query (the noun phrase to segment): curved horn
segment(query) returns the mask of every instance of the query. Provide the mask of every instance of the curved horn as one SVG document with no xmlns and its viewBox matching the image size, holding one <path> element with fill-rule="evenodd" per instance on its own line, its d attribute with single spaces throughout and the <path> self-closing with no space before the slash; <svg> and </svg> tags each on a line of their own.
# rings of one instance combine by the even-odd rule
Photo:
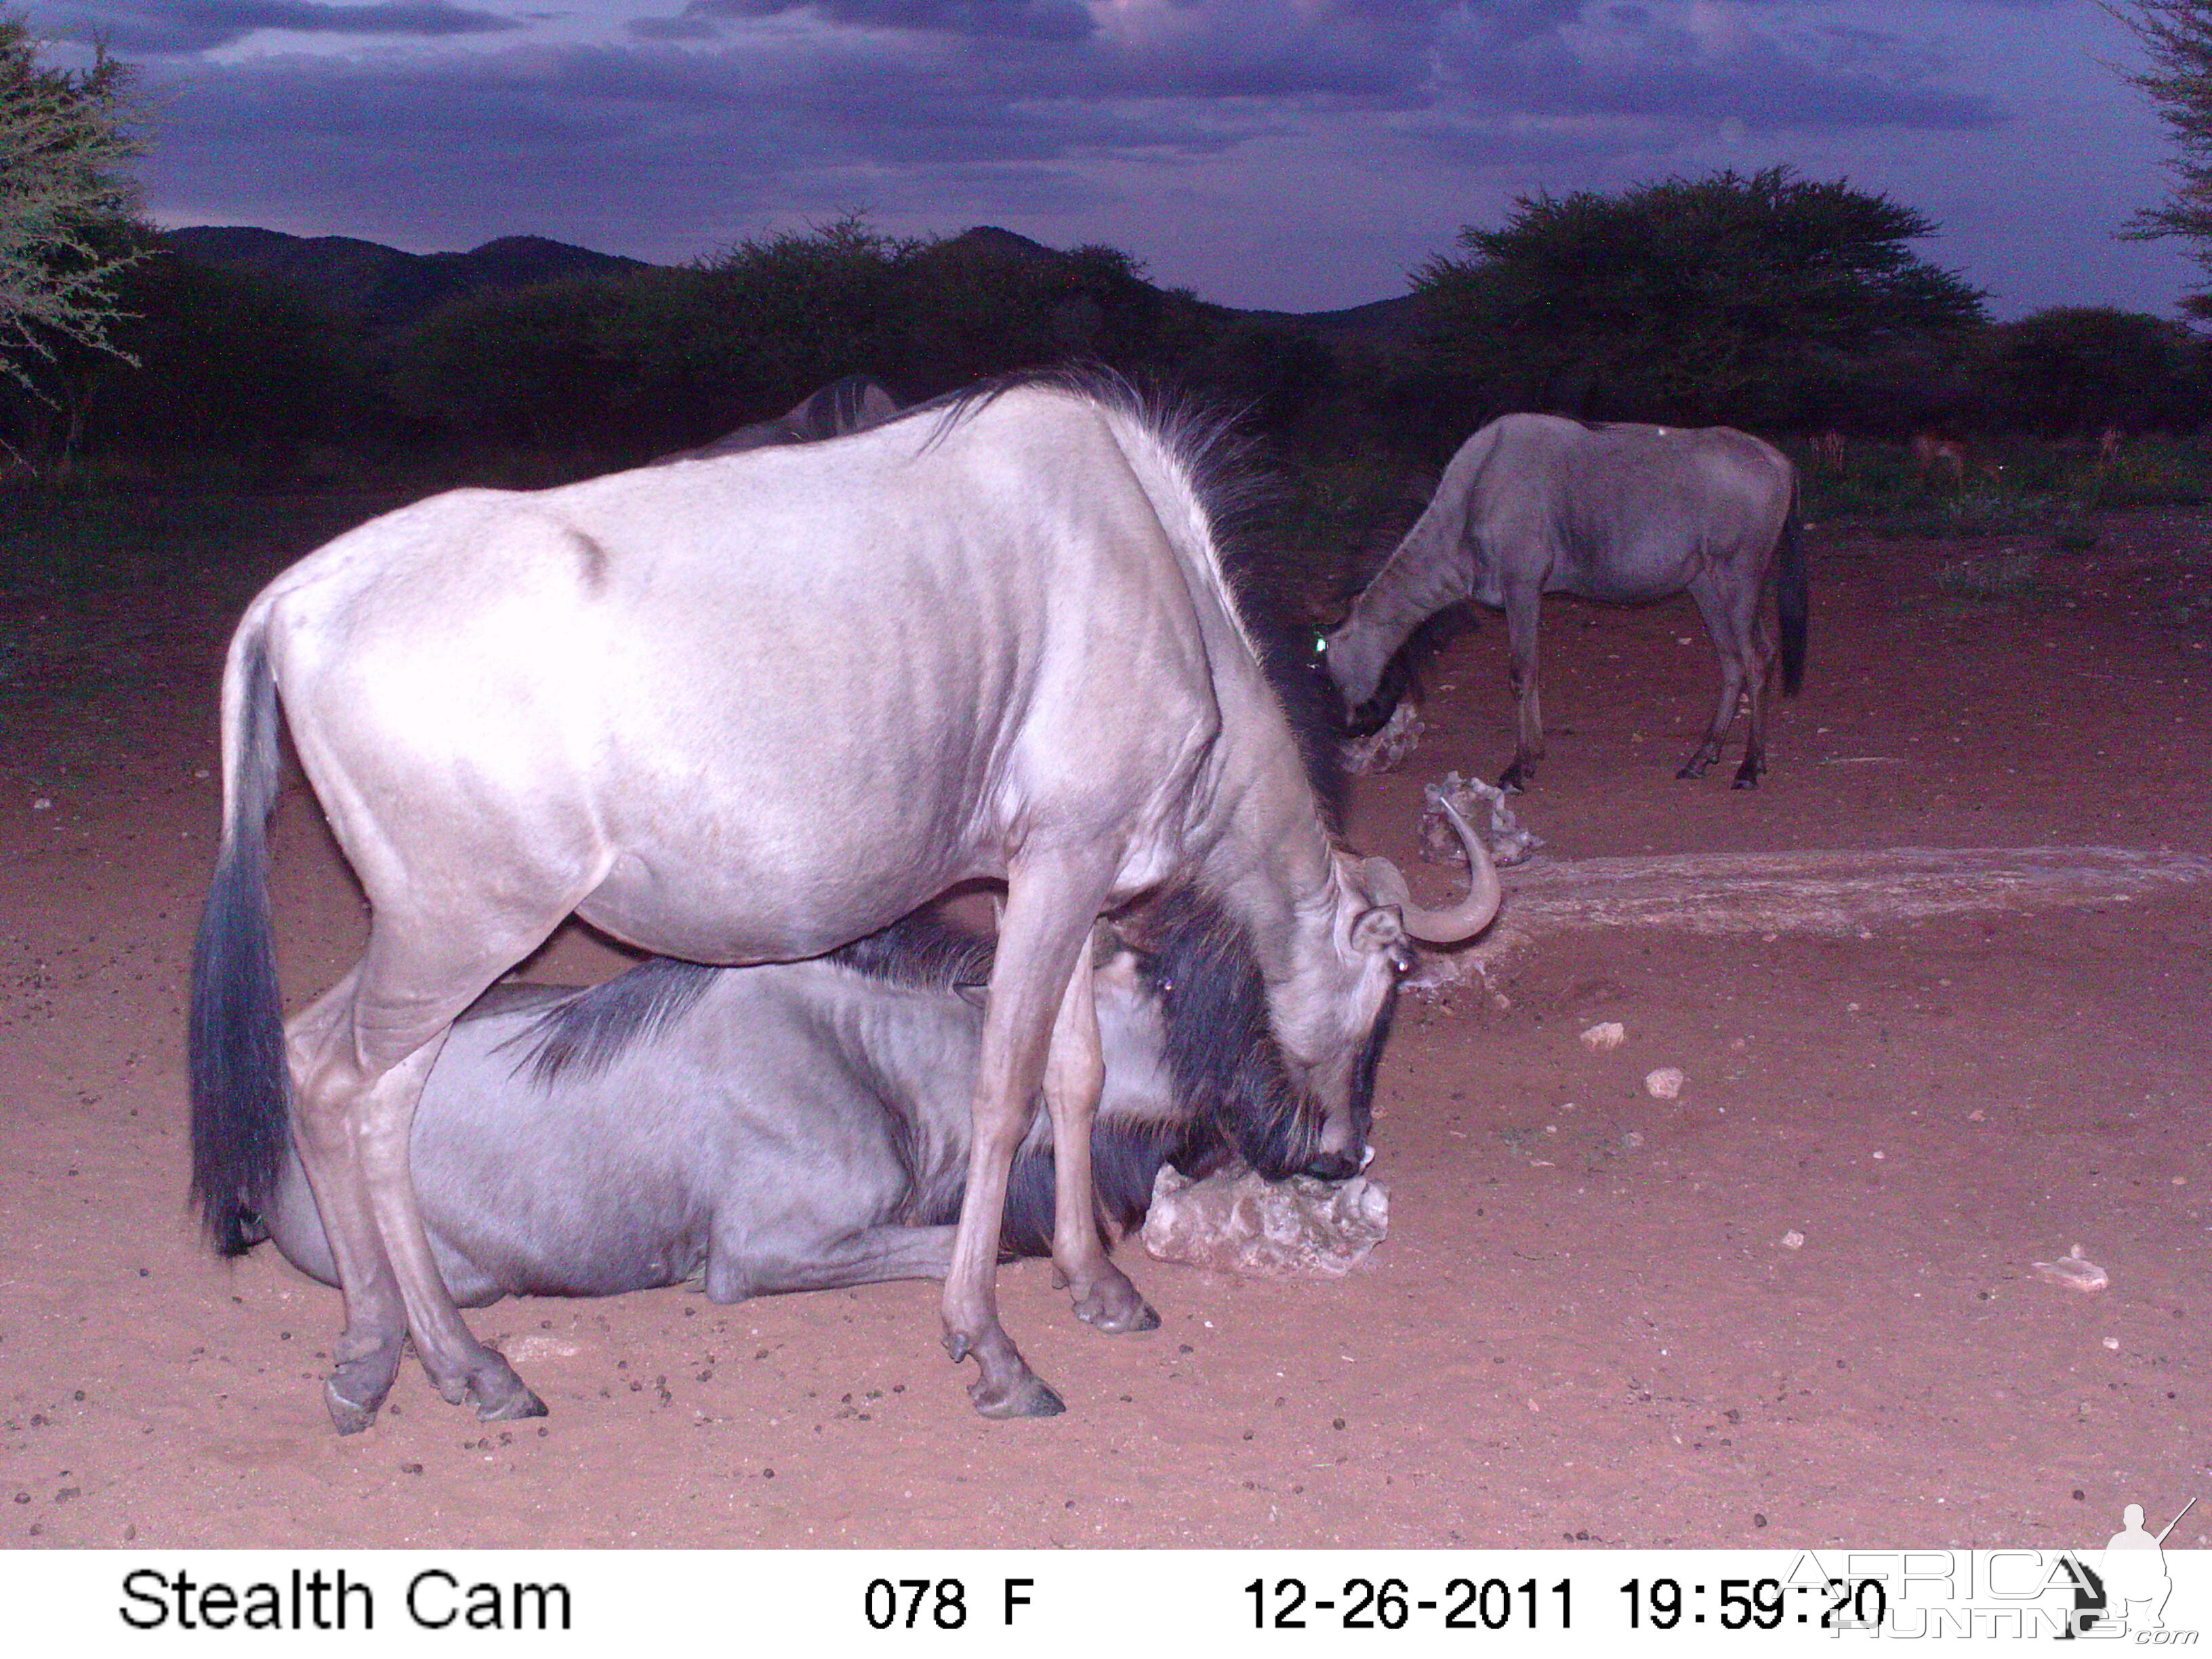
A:
<svg viewBox="0 0 2212 1659">
<path fill-rule="evenodd" d="M 1363 867 L 1367 885 L 1377 903 L 1398 906 L 1407 933 L 1422 942 L 1437 945 L 1455 944 L 1472 938 L 1493 921 L 1502 901 L 1502 885 L 1487 848 L 1449 800 L 1438 795 L 1437 801 L 1467 851 L 1470 870 L 1470 890 L 1461 903 L 1444 910 L 1429 910 L 1413 903 L 1404 876 L 1390 860 L 1377 856 L 1366 860 Z"/>
</svg>

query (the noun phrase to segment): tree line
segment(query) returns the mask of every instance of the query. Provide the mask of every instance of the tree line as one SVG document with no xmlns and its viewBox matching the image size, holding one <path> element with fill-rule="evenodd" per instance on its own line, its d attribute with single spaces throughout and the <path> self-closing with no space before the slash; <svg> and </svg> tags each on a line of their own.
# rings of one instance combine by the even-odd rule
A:
<svg viewBox="0 0 2212 1659">
<path fill-rule="evenodd" d="M 1507 410 L 1897 439 L 1917 430 L 2090 437 L 2106 429 L 2193 431 L 2212 419 L 2212 373 L 2201 340 L 2179 322 L 2107 307 L 2064 307 L 1993 324 L 1979 292 L 1911 250 L 1935 226 L 1905 204 L 1781 167 L 1516 200 L 1498 227 L 1471 227 L 1413 276 L 1411 296 L 1379 327 L 1237 313 L 1148 281 L 1139 262 L 1109 246 L 1054 252 L 1002 233 L 896 238 L 858 218 L 747 240 L 682 267 L 646 267 L 463 295 L 401 327 L 377 327 L 280 278 L 169 251 L 137 213 L 130 72 L 103 55 L 81 73 L 44 67 L 21 21 L 0 18 L 0 432 L 21 473 L 48 477 L 77 456 L 137 456 L 154 471 L 224 456 L 279 475 L 314 458 L 528 451 L 619 464 L 693 445 L 781 410 L 842 374 L 870 374 L 911 400 L 1021 368 L 1083 359 L 1237 410 L 1290 455 L 1364 455 L 1433 465 L 1480 422 Z"/>
</svg>

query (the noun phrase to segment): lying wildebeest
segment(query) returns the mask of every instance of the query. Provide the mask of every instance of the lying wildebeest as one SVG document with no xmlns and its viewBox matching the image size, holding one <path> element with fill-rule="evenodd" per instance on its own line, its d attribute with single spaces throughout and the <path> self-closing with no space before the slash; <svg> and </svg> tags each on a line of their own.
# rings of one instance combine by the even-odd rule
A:
<svg viewBox="0 0 2212 1659">
<path fill-rule="evenodd" d="M 460 1018 L 426 1081 L 410 1136 L 414 1182 L 442 1279 L 463 1307 L 510 1294 L 607 1295 L 700 1279 L 713 1300 L 945 1275 L 969 1152 L 969 1107 L 984 1023 L 977 1000 L 992 964 L 989 942 L 923 915 L 816 961 L 719 969 L 655 958 L 591 991 L 517 984 L 497 985 Z M 1099 1209 L 1122 1232 L 1141 1221 L 1163 1164 L 1196 1176 L 1237 1156 L 1271 1179 L 1291 1175 L 1309 1158 L 1316 1125 L 1275 1060 L 1256 997 L 1238 1018 L 1168 1019 L 1164 1012 L 1194 998 L 1217 1017 L 1243 964 L 1188 902 L 1168 922 L 1173 942 L 1160 957 L 1114 951 L 1094 970 L 1103 1076 L 1091 1161 Z M 1000 1248 L 1008 1255 L 1048 1253 L 1054 1206 L 1051 1123 L 1037 1116 L 1012 1164 Z M 289 1261 L 328 1284 L 338 1272 L 298 1158 L 289 1158 L 264 1215 L 234 1218 L 244 1237 L 264 1230 Z"/>
<path fill-rule="evenodd" d="M 191 1040 L 195 1190 L 219 1246 L 238 1206 L 260 1210 L 280 1179 L 287 1117 L 331 1241 L 347 1309 L 325 1401 L 342 1431 L 372 1421 L 409 1335 L 441 1394 L 495 1419 L 544 1409 L 502 1358 L 469 1334 L 439 1275 L 408 1173 L 415 1103 L 457 1016 L 571 913 L 642 949 L 702 963 L 787 961 L 821 954 L 880 929 L 963 881 L 1004 880 L 1006 897 L 975 1073 L 973 1146 L 943 1301 L 948 1349 L 980 1363 L 971 1396 L 987 1415 L 1060 1410 L 998 1322 L 993 1276 L 1008 1173 L 1042 1081 L 1056 1145 L 1054 1259 L 1085 1321 L 1115 1332 L 1158 1320 L 1104 1251 L 1091 1201 L 1091 1127 L 1103 1074 L 1088 940 L 1097 917 L 1182 889 L 1219 909 L 1265 998 L 1271 1042 L 1330 1162 L 1356 1160 L 1407 933 L 1441 941 L 1471 936 L 1495 914 L 1499 888 L 1479 848 L 1467 899 L 1434 914 L 1413 908 L 1396 870 L 1342 851 L 1308 761 L 1332 747 L 1317 730 L 1302 738 L 1269 675 L 1297 679 L 1294 653 L 1259 644 L 1231 583 L 1206 498 L 1209 432 L 1149 410 L 1115 383 L 1040 378 L 997 384 L 848 437 L 612 475 L 540 493 L 459 490 L 348 532 L 278 578 L 251 603 L 232 641 L 223 685 L 223 840 L 196 945 Z M 267 890 L 266 825 L 276 793 L 278 696 L 302 764 L 372 908 L 366 952 L 339 982 L 282 1030 Z"/>
<path fill-rule="evenodd" d="M 873 379 L 858 374 L 847 376 L 822 387 L 781 416 L 735 429 L 708 444 L 659 458 L 662 463 L 706 459 L 744 453 L 759 448 L 818 441 L 850 434 L 883 423 L 897 414 L 900 405 L 890 392 Z"/>
<path fill-rule="evenodd" d="M 1544 751 L 1538 681 L 1538 629 L 1541 595 L 1558 591 L 1607 602 L 1643 604 L 1688 590 L 1700 608 L 1721 663 L 1722 695 L 1707 734 L 1677 775 L 1698 778 L 1719 757 L 1741 692 L 1749 691 L 1749 736 L 1735 787 L 1753 787 L 1765 768 L 1766 696 L 1776 650 L 1763 613 L 1770 586 L 1777 599 L 1784 690 L 1796 693 L 1802 679 L 1808 590 L 1794 469 L 1771 446 L 1733 429 L 1586 423 L 1541 415 L 1508 415 L 1479 429 L 1451 459 L 1429 505 L 1325 643 L 1325 659 L 1357 730 L 1374 730 L 1391 712 L 1374 703 L 1386 666 L 1425 617 L 1467 598 L 1506 612 L 1519 726 L 1516 757 L 1498 779 L 1502 787 L 1525 786 Z"/>
</svg>

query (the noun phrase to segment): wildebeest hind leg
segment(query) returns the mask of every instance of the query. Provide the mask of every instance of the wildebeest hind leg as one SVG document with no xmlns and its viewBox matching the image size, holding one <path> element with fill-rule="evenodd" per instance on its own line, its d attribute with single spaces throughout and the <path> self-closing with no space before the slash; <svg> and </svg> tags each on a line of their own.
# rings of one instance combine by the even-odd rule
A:
<svg viewBox="0 0 2212 1659">
<path fill-rule="evenodd" d="M 349 1435 L 370 1427 L 396 1376 L 406 1334 L 405 1313 L 397 1279 L 380 1243 L 356 1141 L 341 1115 L 317 1109 L 319 1097 L 302 1085 L 294 1121 L 294 1141 L 313 1192 L 343 1297 L 346 1323 L 333 1349 L 333 1367 L 325 1386 L 325 1403 L 338 1432 Z M 313 1075 L 318 1055 L 349 1030 L 357 967 L 293 1020 L 287 1032 L 288 1056 L 293 1076 L 303 1080 Z"/>
<path fill-rule="evenodd" d="M 1510 682 L 1516 704 L 1516 745 L 1514 759 L 1500 775 L 1498 787 L 1505 791 L 1522 791 L 1534 777 L 1537 763 L 1545 755 L 1539 677 L 1539 630 L 1541 591 L 1533 588 L 1508 594 L 1507 610 L 1510 655 Z"/>
<path fill-rule="evenodd" d="M 408 1140 L 416 1102 L 454 1018 L 507 965 L 527 952 L 538 938 L 522 939 L 513 951 L 464 942 L 469 932 L 416 916 L 400 920 L 379 908 L 367 951 L 324 1020 L 301 1032 L 295 1047 L 303 1147 L 348 1139 L 371 1212 L 386 1270 L 396 1281 L 408 1334 L 434 1385 L 449 1402 L 473 1398 L 480 1418 L 493 1420 L 544 1414 L 544 1407 L 497 1352 L 477 1341 L 464 1324 L 441 1275 L 417 1208 L 410 1174 Z M 327 1397 L 339 1430 L 365 1426 L 390 1379 L 389 1312 L 380 1296 L 381 1279 L 374 1273 L 363 1291 L 372 1320 L 356 1327 L 355 1285 L 348 1283 L 349 1331 L 378 1345 L 369 1354 L 340 1352 Z M 334 1237 L 353 1223 L 325 1215 Z"/>
<path fill-rule="evenodd" d="M 1771 708 L 1776 659 L 1774 646 L 1755 625 L 1745 677 L 1748 690 L 1747 737 L 1745 754 L 1732 786 L 1736 788 L 1757 787 L 1759 777 L 1767 769 L 1765 758 L 1767 720 Z"/>
<path fill-rule="evenodd" d="M 1732 614 L 1726 598 L 1702 579 L 1689 587 L 1705 621 L 1718 661 L 1721 676 L 1719 699 L 1705 736 L 1676 775 L 1682 780 L 1701 778 L 1721 757 L 1728 732 L 1734 722 L 1743 686 L 1746 641 L 1739 619 Z"/>
<path fill-rule="evenodd" d="M 1091 1132 L 1105 1076 L 1098 1031 L 1091 951 L 1082 951 L 1060 1004 L 1047 1065 L 1044 1092 L 1054 1135 L 1055 1221 L 1053 1254 L 1055 1267 L 1072 1295 L 1078 1318 L 1104 1332 L 1117 1334 L 1158 1329 L 1161 1319 L 1109 1258 L 1098 1229 L 1091 1166 Z"/>
<path fill-rule="evenodd" d="M 763 1255 L 757 1240 L 747 1239 L 724 1249 L 719 1242 L 708 1263 L 704 1288 L 710 1300 L 732 1304 L 757 1296 L 833 1289 L 905 1279 L 945 1279 L 949 1268 L 956 1229 L 950 1225 L 916 1227 L 886 1224 L 860 1229 L 809 1248 L 773 1256 Z"/>
</svg>

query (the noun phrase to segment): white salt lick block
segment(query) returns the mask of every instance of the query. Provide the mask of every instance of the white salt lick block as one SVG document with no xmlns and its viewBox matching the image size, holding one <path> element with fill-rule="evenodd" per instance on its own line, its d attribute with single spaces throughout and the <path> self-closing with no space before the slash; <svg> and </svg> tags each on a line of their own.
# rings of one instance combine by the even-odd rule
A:
<svg viewBox="0 0 2212 1659">
<path fill-rule="evenodd" d="M 1164 1165 L 1159 1171 L 1141 1237 L 1147 1252 L 1160 1260 L 1216 1270 L 1267 1276 L 1307 1275 L 1338 1277 L 1358 1263 L 1388 1234 L 1388 1189 L 1362 1176 L 1335 1184 L 1302 1176 L 1272 1183 L 1240 1164 L 1194 1181 Z"/>
</svg>

